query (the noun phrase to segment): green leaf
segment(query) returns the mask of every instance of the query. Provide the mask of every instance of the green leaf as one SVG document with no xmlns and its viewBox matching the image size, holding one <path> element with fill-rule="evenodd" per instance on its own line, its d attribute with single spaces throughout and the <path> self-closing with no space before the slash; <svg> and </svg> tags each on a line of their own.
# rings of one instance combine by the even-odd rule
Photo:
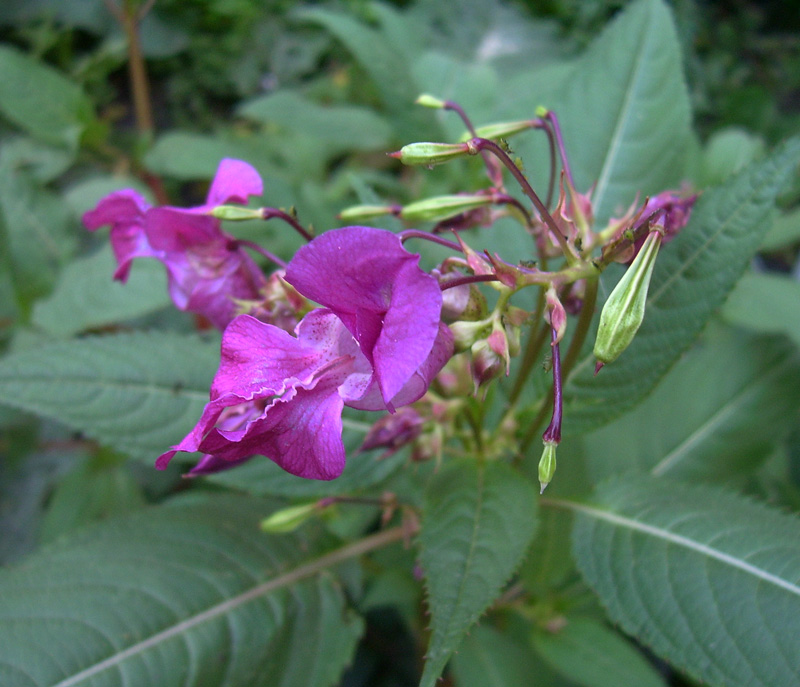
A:
<svg viewBox="0 0 800 687">
<path fill-rule="evenodd" d="M 565 383 L 565 426 L 572 432 L 587 431 L 607 422 L 639 402 L 650 391 L 696 337 L 712 314 L 722 303 L 740 277 L 764 234 L 775 198 L 793 173 L 800 157 L 800 139 L 793 139 L 781 147 L 769 158 L 749 167 L 722 186 L 708 191 L 699 198 L 688 226 L 660 252 L 651 282 L 644 321 L 632 344 L 616 362 L 606 366 L 595 378 L 593 371 L 595 362 L 591 352 L 592 335 L 588 336 L 587 346 Z"/>
<path fill-rule="evenodd" d="M 663 681 L 641 654 L 609 627 L 593 619 L 585 617 L 570 617 L 564 627 L 552 632 L 541 630 L 534 632 L 533 640 L 536 650 L 554 668 L 577 684 L 586 687 L 619 687 L 623 685 L 635 685 L 639 687 L 665 687 Z"/>
<path fill-rule="evenodd" d="M 720 184 L 730 175 L 740 170 L 758 158 L 763 156 L 765 149 L 764 141 L 760 138 L 753 135 L 744 129 L 736 127 L 730 127 L 715 132 L 708 141 L 703 157 L 702 166 L 702 185 L 707 186 Z"/>
<path fill-rule="evenodd" d="M 611 620 L 672 664 L 707 684 L 730 687 L 787 687 L 800 684 L 800 547 L 797 535 L 800 523 L 796 517 L 788 516 L 725 491 L 659 479 L 633 478 L 616 479 L 600 488 L 590 504 L 554 500 L 550 505 L 575 511 L 574 552 L 579 568 L 606 608 Z"/>
<path fill-rule="evenodd" d="M 48 292 L 54 281 L 59 267 L 72 253 L 76 244 L 75 225 L 71 210 L 61 197 L 38 186 L 32 178 L 13 156 L 7 156 L 4 150 L 0 155 L 0 239 L 5 245 L 10 260 L 11 272 L 18 302 L 26 306 L 34 299 Z"/>
<path fill-rule="evenodd" d="M 747 272 L 736 286 L 722 309 L 722 316 L 726 321 L 754 331 L 769 333 L 782 333 L 788 336 L 796 345 L 800 345 L 800 282 L 790 276 Z"/>
<path fill-rule="evenodd" d="M 144 496 L 141 488 L 129 469 L 121 463 L 107 464 L 105 460 L 83 459 L 57 484 L 50 497 L 47 510 L 42 521 L 39 537 L 41 543 L 53 541 L 64 534 L 92 522 L 128 513 L 144 506 Z"/>
<path fill-rule="evenodd" d="M 494 462 L 479 467 L 475 462 L 463 460 L 450 463 L 433 479 L 425 496 L 420 544 L 420 562 L 425 573 L 432 632 L 420 687 L 432 687 L 467 632 L 498 594 L 522 560 L 534 533 L 536 522 L 536 491 L 529 481 L 506 465 Z"/>
<path fill-rule="evenodd" d="M 20 687 L 115 686 L 157 684 L 161 687 L 272 687 L 276 685 L 332 685 L 349 659 L 362 630 L 362 621 L 346 608 L 342 592 L 331 575 L 315 576 L 344 556 L 340 550 L 325 558 L 323 547 L 293 535 L 268 537 L 258 531 L 258 521 L 270 507 L 266 502 L 242 498 L 204 498 L 153 508 L 83 530 L 27 559 L 19 568 L 0 572 L 0 683 Z"/>
<path fill-rule="evenodd" d="M 385 106 L 395 117 L 393 123 L 401 140 L 412 140 L 419 137 L 426 128 L 430 131 L 432 116 L 422 108 L 415 107 L 414 102 L 418 94 L 418 88 L 408 70 L 408 61 L 398 58 L 398 53 L 403 54 L 404 46 L 392 42 L 392 37 L 396 41 L 397 37 L 373 28 L 346 14 L 321 8 L 305 8 L 292 14 L 297 20 L 318 23 L 344 44 L 359 64 L 371 78 Z"/>
<path fill-rule="evenodd" d="M 760 247 L 763 250 L 767 251 L 780 249 L 800 241 L 800 208 L 777 216 L 769 230 L 764 237 Z"/>
<path fill-rule="evenodd" d="M 377 460 L 374 454 L 353 455 L 349 451 L 345 469 L 341 476 L 332 481 L 324 481 L 300 479 L 288 473 L 267 458 L 259 457 L 233 470 L 222 472 L 205 479 L 232 488 L 256 495 L 267 495 L 297 498 L 310 498 L 348 494 L 367 489 L 381 483 L 402 466 L 407 460 L 407 455 L 402 452 L 383 460 Z"/>
<path fill-rule="evenodd" d="M 125 285 L 112 279 L 116 264 L 110 244 L 106 244 L 92 256 L 76 259 L 65 267 L 53 292 L 48 298 L 40 300 L 35 304 L 32 319 L 34 325 L 57 337 L 68 337 L 87 330 L 117 323 L 154 312 L 170 304 L 164 267 L 156 260 L 139 260 L 134 266 Z"/>
<path fill-rule="evenodd" d="M 574 64 L 570 76 L 563 81 L 563 93 L 552 103 L 542 103 L 555 109 L 563 128 L 566 147 L 578 189 L 588 189 L 595 183 L 592 199 L 595 215 L 601 226 L 608 217 L 621 214 L 639 195 L 656 193 L 679 182 L 684 169 L 684 148 L 690 134 L 690 109 L 688 93 L 683 78 L 680 44 L 670 10 L 662 0 L 640 0 L 629 5 L 603 32 Z"/>
<path fill-rule="evenodd" d="M 521 643 L 506 633 L 502 633 L 490 626 L 481 624 L 471 630 L 452 659 L 452 670 L 458 687 L 537 687 L 569 687 L 554 675 L 551 676 L 548 667 L 537 657 L 528 643 Z M 536 682 L 531 682 L 533 675 Z"/>
<path fill-rule="evenodd" d="M 0 73 L 3 77 L 0 81 L 0 112 L 13 123 L 45 143 L 57 144 L 76 149 L 82 132 L 93 119 L 92 104 L 78 86 L 56 71 L 8 46 L 0 46 Z"/>
<path fill-rule="evenodd" d="M 297 134 L 324 142 L 329 150 L 340 153 L 355 150 L 371 150 L 383 148 L 389 144 L 392 131 L 388 123 L 374 112 L 366 108 L 347 105 L 335 106 L 322 106 L 298 93 L 283 88 L 275 93 L 245 102 L 236 110 L 240 115 L 279 127 Z"/>
<path fill-rule="evenodd" d="M 673 368 L 650 397 L 628 414 L 584 438 L 594 483 L 626 471 L 648 471 L 657 476 L 666 475 L 688 481 L 700 480 L 726 482 L 752 475 L 777 441 L 781 440 L 796 423 L 797 409 L 800 404 L 800 356 L 792 345 L 777 338 L 757 337 L 728 327 L 716 326 L 704 333 L 703 337 Z"/>
<path fill-rule="evenodd" d="M 10 354 L 0 361 L 0 403 L 23 409 L 58 421 L 101 441 L 114 449 L 145 460 L 152 460 L 182 438 L 198 420 L 209 396 L 209 386 L 218 363 L 218 343 L 205 342 L 196 337 L 159 332 L 120 334 L 47 344 Z"/>
</svg>

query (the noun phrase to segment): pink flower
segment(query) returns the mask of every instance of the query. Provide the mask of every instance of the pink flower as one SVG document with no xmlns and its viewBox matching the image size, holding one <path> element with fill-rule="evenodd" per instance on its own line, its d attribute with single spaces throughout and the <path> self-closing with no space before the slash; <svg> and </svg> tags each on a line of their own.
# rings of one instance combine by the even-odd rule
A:
<svg viewBox="0 0 800 687">
<path fill-rule="evenodd" d="M 222 231 L 219 220 L 208 214 L 213 207 L 231 202 L 246 203 L 249 196 L 262 194 L 262 183 L 257 171 L 246 162 L 225 158 L 220 163 L 204 205 L 194 208 L 152 207 L 134 190 L 123 190 L 112 193 L 101 200 L 95 209 L 84 214 L 83 222 L 91 231 L 107 224 L 111 225 L 111 241 L 118 265 L 114 278 L 123 282 L 127 280 L 132 260 L 138 257 L 153 257 L 163 262 L 168 272 L 169 289 L 172 300 L 179 309 L 203 315 L 222 330 L 237 313 L 235 300 L 256 300 L 266 281 L 260 269 L 232 237 Z"/>
<path fill-rule="evenodd" d="M 296 336 L 244 314 L 233 320 L 223 334 L 221 364 L 211 388 L 210 400 L 195 428 L 177 445 L 156 460 L 162 470 L 177 451 L 200 451 L 206 454 L 192 473 L 211 472 L 238 464 L 255 454 L 265 455 L 290 473 L 306 478 L 330 480 L 340 475 L 345 466 L 341 415 L 344 405 L 364 410 L 389 410 L 417 401 L 453 353 L 453 340 L 448 327 L 440 322 L 442 298 L 437 282 L 418 267 L 419 256 L 409 254 L 391 232 L 364 227 L 350 227 L 325 233 L 300 250 L 288 266 L 286 278 L 301 294 L 329 307 L 311 311 L 296 327 Z"/>
</svg>

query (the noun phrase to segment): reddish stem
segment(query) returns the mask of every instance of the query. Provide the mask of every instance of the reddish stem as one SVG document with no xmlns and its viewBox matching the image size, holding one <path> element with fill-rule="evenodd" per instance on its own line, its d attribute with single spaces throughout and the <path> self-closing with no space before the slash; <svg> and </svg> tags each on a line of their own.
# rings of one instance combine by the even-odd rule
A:
<svg viewBox="0 0 800 687">
<path fill-rule="evenodd" d="M 562 378 L 561 371 L 560 349 L 557 340 L 557 333 L 555 329 L 552 329 L 552 352 L 553 388 L 553 411 L 551 421 L 542 436 L 544 441 L 549 442 L 560 443 L 561 437 L 561 428 L 563 412 Z"/>
<path fill-rule="evenodd" d="M 276 208 L 262 208 L 262 218 L 265 220 L 276 218 L 283 220 L 295 229 L 305 240 L 309 242 L 313 240 L 313 236 L 291 215 Z"/>
</svg>

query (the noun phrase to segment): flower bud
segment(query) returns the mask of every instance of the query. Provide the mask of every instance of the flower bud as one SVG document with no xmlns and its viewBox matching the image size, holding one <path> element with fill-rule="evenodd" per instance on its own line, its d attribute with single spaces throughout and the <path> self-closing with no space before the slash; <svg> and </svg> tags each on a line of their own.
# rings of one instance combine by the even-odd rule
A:
<svg viewBox="0 0 800 687">
<path fill-rule="evenodd" d="M 561 341 L 566 331 L 567 319 L 566 311 L 557 294 L 555 289 L 552 285 L 547 289 L 546 296 L 546 318 L 549 323 L 556 333 L 556 337 L 553 341 L 552 346 Z"/>
<path fill-rule="evenodd" d="M 447 322 L 458 320 L 474 321 L 485 319 L 488 313 L 488 309 L 486 297 L 475 284 L 462 284 L 462 285 L 447 289 L 442 292 L 443 301 L 442 308 L 442 319 Z"/>
<path fill-rule="evenodd" d="M 556 469 L 556 453 L 557 443 L 550 441 L 544 441 L 544 449 L 538 467 L 538 476 L 540 483 L 540 495 L 545 489 L 552 480 Z"/>
<path fill-rule="evenodd" d="M 221 205 L 213 208 L 207 212 L 207 214 L 218 219 L 225 220 L 241 221 L 246 220 L 259 220 L 263 218 L 262 208 L 251 208 L 229 205 Z"/>
<path fill-rule="evenodd" d="M 368 220 L 377 217 L 394 214 L 398 211 L 398 206 L 384 205 L 358 205 L 346 208 L 339 213 L 338 218 L 342 220 L 356 222 Z"/>
<path fill-rule="evenodd" d="M 473 154 L 478 151 L 472 152 L 475 147 L 465 143 L 453 144 L 422 142 L 407 144 L 399 151 L 388 153 L 390 157 L 400 159 L 403 164 L 412 165 L 424 165 L 431 166 L 445 163 L 453 159 Z"/>
<path fill-rule="evenodd" d="M 407 406 L 399 409 L 396 413 L 387 415 L 376 421 L 367 433 L 361 446 L 359 452 L 380 448 L 388 449 L 380 458 L 388 457 L 417 438 L 422 431 L 423 419 L 416 410 Z"/>
<path fill-rule="evenodd" d="M 416 99 L 415 104 L 434 109 L 442 109 L 446 107 L 446 102 L 429 94 L 422 94 Z"/>
<path fill-rule="evenodd" d="M 596 371 L 604 364 L 612 362 L 630 345 L 643 320 L 649 284 L 662 238 L 661 231 L 657 230 L 649 233 L 640 251 L 607 300 L 602 311 L 593 353 L 599 362 Z"/>
<path fill-rule="evenodd" d="M 267 518 L 261 521 L 260 525 L 260 529 L 265 532 L 272 533 L 286 533 L 291 532 L 311 518 L 319 511 L 318 502 L 313 502 L 297 506 L 293 506 L 277 511 Z"/>
<path fill-rule="evenodd" d="M 472 361 L 472 373 L 476 394 L 480 387 L 497 377 L 506 369 L 506 362 L 503 355 L 497 352 L 488 339 L 483 339 L 478 341 L 471 347 Z"/>
<path fill-rule="evenodd" d="M 460 320 L 450 324 L 449 327 L 453 335 L 455 348 L 456 353 L 465 351 L 473 347 L 477 342 L 486 338 L 490 331 L 489 323 L 484 320 L 478 321 L 464 321 Z"/>
<path fill-rule="evenodd" d="M 445 195 L 426 199 L 404 206 L 400 212 L 400 217 L 412 222 L 425 221 L 442 221 L 479 207 L 491 205 L 494 201 L 491 195 Z"/>
<path fill-rule="evenodd" d="M 536 120 L 521 120 L 519 121 L 505 122 L 492 124 L 476 128 L 475 133 L 477 137 L 492 140 L 503 138 L 525 131 L 534 127 Z M 470 140 L 474 136 L 469 132 L 465 132 L 459 140 L 463 142 Z"/>
</svg>

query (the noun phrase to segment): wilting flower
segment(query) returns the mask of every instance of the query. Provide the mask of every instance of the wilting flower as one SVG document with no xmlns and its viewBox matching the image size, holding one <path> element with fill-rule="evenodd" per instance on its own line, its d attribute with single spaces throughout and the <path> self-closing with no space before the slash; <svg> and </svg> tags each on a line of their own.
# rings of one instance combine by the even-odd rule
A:
<svg viewBox="0 0 800 687">
<path fill-rule="evenodd" d="M 302 294 L 329 307 L 310 311 L 296 327 L 296 336 L 246 315 L 235 318 L 223 334 L 220 366 L 211 388 L 210 400 L 195 428 L 180 443 L 157 460 L 157 467 L 164 468 L 176 451 L 200 451 L 206 454 L 192 473 L 211 472 L 238 464 L 255 454 L 265 455 L 292 474 L 313 479 L 334 479 L 345 467 L 341 414 L 344 405 L 364 410 L 389 410 L 417 401 L 452 354 L 453 344 L 449 329 L 439 321 L 442 299 L 437 282 L 418 267 L 418 256 L 407 253 L 393 233 L 364 227 L 351 227 L 325 233 L 300 250 L 288 267 L 286 278 Z"/>
<path fill-rule="evenodd" d="M 246 203 L 248 196 L 262 194 L 262 183 L 257 171 L 246 162 L 224 158 L 219 166 L 204 205 L 186 209 L 167 206 L 152 208 L 141 195 L 130 189 L 114 192 L 100 200 L 96 208 L 84 214 L 83 222 L 91 231 L 107 224 L 111 225 L 110 241 L 118 263 L 114 278 L 123 282 L 127 280 L 132 260 L 138 257 L 151 257 L 162 261 L 167 269 L 171 299 L 179 309 L 203 315 L 222 330 L 238 312 L 235 300 L 256 300 L 266 280 L 256 264 L 232 237 L 222 231 L 219 220 L 207 214 L 215 207 L 230 202 Z"/>
</svg>

